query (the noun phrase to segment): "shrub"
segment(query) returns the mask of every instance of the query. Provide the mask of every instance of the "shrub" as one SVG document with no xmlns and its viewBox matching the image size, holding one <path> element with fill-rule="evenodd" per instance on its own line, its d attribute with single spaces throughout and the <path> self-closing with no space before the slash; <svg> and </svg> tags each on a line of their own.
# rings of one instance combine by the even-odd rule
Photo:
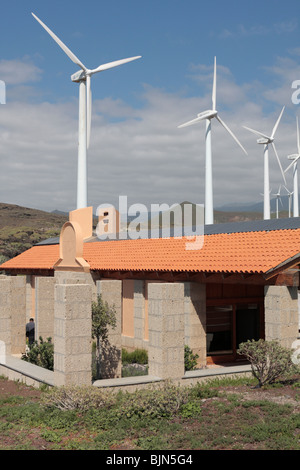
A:
<svg viewBox="0 0 300 470">
<path fill-rule="evenodd" d="M 53 407 L 62 410 L 77 410 L 86 411 L 92 408 L 110 408 L 115 402 L 115 397 L 112 392 L 102 390 L 92 386 L 64 386 L 60 387 L 53 387 L 42 396 L 42 404 L 47 407 Z"/>
<path fill-rule="evenodd" d="M 144 349 L 136 349 L 133 351 L 129 352 L 125 349 L 122 349 L 122 361 L 123 365 L 126 364 L 135 364 L 133 363 L 145 365 L 143 364 L 148 364 L 148 354 L 146 350 Z"/>
<path fill-rule="evenodd" d="M 190 371 L 195 369 L 197 365 L 197 360 L 199 357 L 199 355 L 197 354 L 193 354 L 193 353 L 189 346 L 185 345 L 184 350 L 184 359 L 185 369 L 186 371 Z"/>
<path fill-rule="evenodd" d="M 259 381 L 257 387 L 261 387 L 266 384 L 272 384 L 276 379 L 280 378 L 284 379 L 300 370 L 298 368 L 292 361 L 292 350 L 282 347 L 277 340 L 267 341 L 261 339 L 257 341 L 249 340 L 239 345 L 238 354 L 245 356 L 250 362 L 253 376 Z"/>
<path fill-rule="evenodd" d="M 23 360 L 44 368 L 53 371 L 54 365 L 54 346 L 51 341 L 51 338 L 49 337 L 46 342 L 39 336 L 40 344 L 35 340 L 33 344 L 29 345 L 29 350 L 24 353 L 21 358 Z"/>
<path fill-rule="evenodd" d="M 147 418 L 153 419 L 164 418 L 169 418 L 175 415 L 181 408 L 184 404 L 188 402 L 189 396 L 188 388 L 179 387 L 172 384 L 167 381 L 160 386 L 147 389 L 138 390 L 134 393 L 127 393 L 122 403 L 122 407 L 120 407 L 119 416 L 121 418 L 123 417 L 132 419 Z"/>
</svg>

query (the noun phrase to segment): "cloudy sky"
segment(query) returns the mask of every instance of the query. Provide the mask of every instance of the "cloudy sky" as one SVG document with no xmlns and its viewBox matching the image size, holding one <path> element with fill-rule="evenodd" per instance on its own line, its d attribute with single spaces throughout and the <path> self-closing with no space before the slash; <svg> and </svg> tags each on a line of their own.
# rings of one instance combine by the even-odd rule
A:
<svg viewBox="0 0 300 470">
<path fill-rule="evenodd" d="M 269 135 L 283 106 L 285 110 L 274 141 L 283 167 L 288 167 L 287 155 L 296 152 L 296 115 L 300 117 L 299 106 L 291 96 L 300 98 L 294 83 L 300 80 L 300 0 L 205 1 L 201 0 L 87 0 L 83 2 L 76 0 L 11 0 L 1 5 L 0 56 L 0 78 L 6 87 L 6 104 L 0 104 L 0 201 L 45 210 L 72 210 L 76 208 L 77 151 L 78 141 L 78 85 L 69 78 L 78 69 L 33 17 L 31 11 L 48 25 L 88 68 L 126 57 L 141 55 L 141 59 L 92 77 L 93 105 L 92 134 L 88 157 L 88 203 L 95 207 L 106 202 L 118 206 L 119 196 L 127 196 L 129 205 L 139 203 L 148 206 L 155 203 L 204 202 L 205 136 L 205 123 L 178 130 L 178 125 L 194 118 L 202 111 L 211 108 L 213 61 L 217 57 L 217 108 L 220 116 L 236 135 L 248 152 L 247 157 L 216 119 L 212 123 L 214 207 L 233 202 L 260 202 L 263 189 L 263 147 L 256 143 L 256 137 L 241 126 L 249 126 Z M 270 149 L 270 186 L 275 193 L 283 180 L 274 154 Z M 287 188 L 292 189 L 292 174 L 287 174 Z"/>
</svg>

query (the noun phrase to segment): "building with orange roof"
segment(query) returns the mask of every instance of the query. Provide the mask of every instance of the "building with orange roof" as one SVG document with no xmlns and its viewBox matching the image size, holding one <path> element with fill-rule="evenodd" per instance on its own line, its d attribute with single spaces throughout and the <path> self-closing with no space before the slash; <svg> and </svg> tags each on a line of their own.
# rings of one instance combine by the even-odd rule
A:
<svg viewBox="0 0 300 470">
<path fill-rule="evenodd" d="M 119 281 L 121 287 L 120 314 L 122 346 L 131 349 L 139 347 L 148 349 L 150 332 L 149 325 L 150 316 L 149 293 L 151 289 L 151 303 L 155 300 L 153 284 L 180 284 L 184 286 L 184 294 L 182 316 L 185 320 L 184 341 L 199 357 L 199 366 L 203 367 L 210 363 L 220 363 L 237 361 L 241 359 L 237 352 L 240 343 L 249 339 L 279 339 L 282 345 L 290 347 L 299 335 L 298 291 L 299 285 L 300 242 L 300 219 L 296 218 L 212 225 L 205 227 L 196 244 L 196 238 L 182 237 L 123 239 L 119 236 L 114 239 L 100 240 L 92 231 L 92 209 L 70 212 L 70 219 L 62 229 L 60 239 L 51 239 L 38 244 L 0 266 L 5 276 L 22 276 L 25 280 L 26 315 L 35 317 L 38 326 L 36 335 L 44 337 L 53 335 L 53 315 L 56 278 L 66 272 L 84 275 L 92 287 L 93 299 L 99 292 L 99 282 L 104 280 Z"/>
</svg>

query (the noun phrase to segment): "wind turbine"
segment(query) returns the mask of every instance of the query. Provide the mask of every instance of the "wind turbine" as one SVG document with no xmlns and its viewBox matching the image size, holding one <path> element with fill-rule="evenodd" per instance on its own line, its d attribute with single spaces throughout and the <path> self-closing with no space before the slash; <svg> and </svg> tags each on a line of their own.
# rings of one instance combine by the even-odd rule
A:
<svg viewBox="0 0 300 470">
<path fill-rule="evenodd" d="M 290 192 L 284 185 L 284 187 L 288 194 L 288 205 L 289 219 L 291 216 L 291 197 L 293 194 L 293 192 Z"/>
<path fill-rule="evenodd" d="M 298 189 L 298 175 L 297 164 L 298 160 L 300 157 L 300 147 L 299 132 L 298 117 L 296 118 L 297 128 L 297 154 L 293 154 L 288 156 L 288 160 L 293 160 L 291 164 L 286 168 L 285 172 L 287 172 L 293 165 L 293 216 L 298 218 L 299 214 L 299 210 Z"/>
<path fill-rule="evenodd" d="M 87 148 L 89 147 L 91 124 L 91 105 L 92 101 L 91 92 L 91 76 L 95 74 L 140 58 L 142 56 L 137 56 L 119 60 L 104 64 L 101 65 L 94 69 L 88 69 L 76 56 L 34 13 L 32 13 L 33 16 L 49 34 L 73 62 L 80 67 L 80 70 L 71 76 L 71 81 L 79 83 L 79 108 L 78 151 L 78 163 L 77 186 L 77 209 L 82 208 L 87 206 Z"/>
<path fill-rule="evenodd" d="M 214 62 L 213 89 L 212 87 L 212 109 L 207 110 L 198 114 L 196 118 L 177 127 L 181 128 L 195 124 L 203 120 L 206 120 L 206 128 L 205 139 L 206 151 L 205 174 L 205 223 L 206 225 L 214 223 L 213 205 L 213 192 L 212 169 L 212 158 L 211 135 L 211 119 L 216 118 L 219 122 L 228 132 L 247 155 L 247 152 L 237 138 L 220 117 L 216 108 L 216 56 Z"/>
<path fill-rule="evenodd" d="M 269 186 L 270 188 L 269 177 L 269 154 L 268 150 L 269 144 L 271 144 L 278 162 L 284 181 L 286 184 L 286 179 L 283 171 L 281 163 L 278 156 L 274 142 L 274 137 L 277 129 L 285 107 L 285 105 L 282 109 L 280 114 L 274 126 L 270 136 L 268 136 L 260 132 L 245 126 L 242 126 L 246 129 L 259 136 L 260 137 L 257 141 L 258 144 L 264 145 L 264 219 L 270 219 L 270 191 Z"/>
<path fill-rule="evenodd" d="M 279 200 L 282 206 L 282 204 L 280 191 L 281 189 L 281 185 L 280 185 L 278 190 L 277 193 L 273 194 L 273 196 L 276 196 L 276 217 L 278 220 L 279 216 Z"/>
</svg>

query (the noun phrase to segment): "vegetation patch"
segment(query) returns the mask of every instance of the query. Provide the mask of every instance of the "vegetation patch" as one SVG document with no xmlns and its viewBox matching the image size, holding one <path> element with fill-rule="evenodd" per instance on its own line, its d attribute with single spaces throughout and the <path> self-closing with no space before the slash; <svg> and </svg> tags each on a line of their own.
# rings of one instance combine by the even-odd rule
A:
<svg viewBox="0 0 300 470">
<path fill-rule="evenodd" d="M 283 382 L 278 386 L 271 385 L 255 388 L 256 379 L 251 377 L 237 377 L 213 379 L 188 386 L 180 386 L 168 381 L 132 392 L 102 389 L 94 386 L 86 387 L 54 387 L 44 390 L 38 390 L 0 377 L 0 428 L 1 436 L 0 449 L 31 450 L 168 450 L 300 450 L 299 440 L 300 428 L 300 383 L 299 376 L 295 376 L 292 382 Z"/>
</svg>

